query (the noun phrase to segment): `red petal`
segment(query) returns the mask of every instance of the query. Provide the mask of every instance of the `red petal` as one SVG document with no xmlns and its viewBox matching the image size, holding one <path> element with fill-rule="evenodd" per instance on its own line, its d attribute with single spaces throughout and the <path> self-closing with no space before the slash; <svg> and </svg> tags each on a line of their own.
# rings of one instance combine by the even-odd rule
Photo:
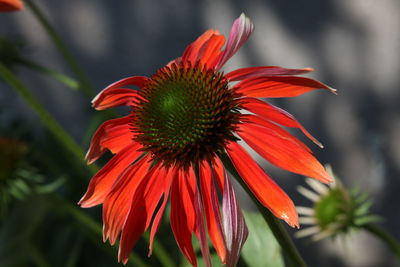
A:
<svg viewBox="0 0 400 267">
<path fill-rule="evenodd" d="M 125 265 L 128 260 L 129 255 L 133 247 L 139 238 L 146 230 L 149 226 L 155 210 L 163 194 L 163 188 L 159 186 L 159 177 L 164 178 L 166 174 L 166 170 L 157 165 L 152 168 L 152 169 L 144 178 L 140 183 L 136 190 L 132 199 L 129 214 L 123 226 L 121 237 L 118 257 Z"/>
<path fill-rule="evenodd" d="M 148 154 L 133 165 L 129 166 L 126 170 L 114 184 L 110 192 L 105 199 L 103 205 L 103 238 L 105 242 L 109 238 L 111 244 L 114 244 L 118 237 L 122 229 L 122 227 L 128 215 L 129 210 L 131 206 L 131 202 L 137 188 L 148 172 L 151 163 L 149 154 Z"/>
<path fill-rule="evenodd" d="M 118 81 L 110 85 L 100 92 L 92 101 L 92 105 L 96 110 L 101 110 L 112 107 L 123 105 L 132 105 L 137 98 L 137 93 L 134 89 L 121 88 L 122 86 L 133 85 L 138 87 L 142 87 L 149 79 L 149 78 L 142 76 L 132 76 L 134 77 L 129 77 Z"/>
<path fill-rule="evenodd" d="M 181 59 L 184 62 L 190 62 L 192 66 L 194 66 L 198 60 L 200 51 L 204 44 L 206 44 L 210 39 L 213 35 L 220 35 L 218 31 L 216 30 L 210 29 L 204 33 L 199 37 L 185 49 Z"/>
<path fill-rule="evenodd" d="M 214 178 L 221 193 L 222 192 L 223 192 L 224 187 L 225 171 L 224 166 L 220 159 L 217 157 L 215 157 L 212 166 L 213 164 L 213 170 L 212 168 Z"/>
<path fill-rule="evenodd" d="M 249 111 L 258 115 L 265 119 L 282 125 L 287 127 L 298 128 L 310 139 L 316 144 L 322 148 L 322 144 L 311 135 L 293 116 L 289 113 L 277 107 L 265 102 L 255 98 L 246 97 L 241 99 L 243 101 L 242 106 Z"/>
<path fill-rule="evenodd" d="M 23 4 L 22 1 L 18 0 L 0 0 L 0 12 L 8 12 L 21 10 L 23 8 Z"/>
<path fill-rule="evenodd" d="M 152 255 L 152 250 L 154 238 L 156 233 L 158 230 L 161 220 L 163 214 L 167 203 L 171 187 L 172 182 L 175 178 L 177 174 L 177 171 L 175 167 L 169 169 L 167 174 L 165 177 L 163 187 L 163 201 L 157 213 L 154 218 L 151 229 L 150 233 L 149 246 L 149 251 L 148 256 Z"/>
<path fill-rule="evenodd" d="M 222 206 L 224 221 L 223 220 L 225 237 L 226 241 L 227 251 L 226 267 L 235 267 L 239 258 L 241 250 L 248 236 L 248 231 L 243 215 L 241 211 L 238 203 L 231 183 L 230 182 L 229 178 L 225 173 L 225 186 L 223 194 Z"/>
<path fill-rule="evenodd" d="M 242 121 L 248 123 L 246 122 L 251 123 L 265 127 L 270 129 L 283 138 L 287 140 L 295 143 L 301 146 L 306 150 L 310 152 L 313 152 L 306 145 L 290 133 L 285 130 L 279 126 L 275 124 L 256 115 L 248 114 L 244 114 L 243 117 Z"/>
<path fill-rule="evenodd" d="M 107 195 L 110 191 L 113 184 L 120 174 L 133 162 L 144 152 L 137 150 L 141 147 L 138 143 L 134 143 L 129 145 L 122 150 L 118 153 L 101 169 L 96 174 L 91 180 L 89 184 L 88 188 L 85 194 L 78 203 L 82 206 L 80 207 L 86 208 L 94 206 L 102 203 Z"/>
<path fill-rule="evenodd" d="M 200 198 L 199 191 L 196 184 L 195 184 L 194 201 L 193 200 L 196 217 L 195 234 L 200 243 L 200 247 L 203 258 L 206 267 L 210 267 L 212 266 L 211 261 L 207 238 L 204 221 L 203 209 L 202 204 Z M 195 178 L 193 171 L 192 173 L 194 175 L 190 178 L 194 181 L 196 180 L 196 176 Z"/>
<path fill-rule="evenodd" d="M 117 153 L 130 144 L 134 143 L 133 139 L 134 135 L 130 129 L 129 123 L 133 122 L 131 117 L 128 116 L 124 117 L 107 121 L 100 126 L 95 133 L 92 138 L 89 149 L 86 155 L 86 159 L 89 165 L 95 161 L 108 149 L 113 153 Z"/>
<path fill-rule="evenodd" d="M 230 72 L 225 75 L 226 78 L 232 81 L 236 81 L 257 77 L 273 76 L 280 75 L 295 75 L 304 74 L 313 71 L 313 69 L 311 68 L 293 69 L 289 69 L 276 66 L 262 66 L 258 67 L 251 67 L 238 69 L 234 71 Z"/>
<path fill-rule="evenodd" d="M 180 169 L 177 176 L 172 183 L 171 194 L 171 207 L 170 222 L 175 238 L 180 249 L 192 266 L 197 266 L 196 256 L 195 255 L 192 244 L 192 232 L 194 231 L 196 219 L 194 205 L 194 197 L 195 183 L 190 177 L 194 176 Z"/>
<path fill-rule="evenodd" d="M 273 181 L 251 157 L 240 145 L 234 142 L 230 142 L 228 145 L 227 150 L 229 156 L 233 164 L 241 177 L 258 200 L 266 207 L 277 217 L 286 221 L 291 226 L 298 226 L 298 217 L 293 202 L 279 186 Z"/>
<path fill-rule="evenodd" d="M 239 18 L 236 19 L 233 24 L 230 33 L 227 44 L 225 48 L 222 52 L 221 56 L 215 69 L 220 69 L 241 47 L 247 40 L 253 31 L 254 30 L 254 26 L 248 17 L 247 17 L 242 13 Z"/>
<path fill-rule="evenodd" d="M 225 42 L 225 37 L 222 35 L 217 35 L 213 34 L 210 38 L 203 46 L 200 51 L 198 57 L 199 62 L 200 60 L 200 64 L 205 65 L 209 68 L 214 68 L 217 63 L 217 61 L 219 58 L 221 53 L 221 49 Z"/>
<path fill-rule="evenodd" d="M 225 263 L 226 257 L 226 250 L 225 243 L 222 230 L 222 224 L 219 209 L 218 197 L 212 175 L 211 168 L 207 162 L 200 163 L 200 171 L 199 175 L 202 200 L 208 228 L 208 232 L 212 243 L 216 250 L 222 262 Z"/>
<path fill-rule="evenodd" d="M 246 79 L 238 83 L 235 87 L 238 93 L 251 97 L 275 98 L 284 97 L 294 97 L 316 89 L 326 89 L 335 94 L 336 90 L 318 81 L 311 79 L 302 77 L 290 76 L 270 76 L 266 77 L 255 77 Z"/>
<path fill-rule="evenodd" d="M 333 180 L 325 170 L 324 168 L 312 154 L 297 143 L 287 139 L 271 129 L 248 123 L 239 124 L 239 131 L 237 132 L 244 141 L 260 155 L 273 164 L 283 169 L 306 176 L 314 178 L 326 183 L 332 182 Z"/>
</svg>

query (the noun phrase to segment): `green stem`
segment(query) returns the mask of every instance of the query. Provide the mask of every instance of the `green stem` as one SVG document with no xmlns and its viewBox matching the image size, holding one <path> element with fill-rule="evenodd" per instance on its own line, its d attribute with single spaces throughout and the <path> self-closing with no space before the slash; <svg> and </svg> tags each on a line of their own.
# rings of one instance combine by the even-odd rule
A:
<svg viewBox="0 0 400 267">
<path fill-rule="evenodd" d="M 236 170 L 228 156 L 224 153 L 221 158 L 221 159 L 226 169 L 230 172 L 246 191 L 256 205 L 259 211 L 262 215 L 264 219 L 268 224 L 271 230 L 281 247 L 283 252 L 285 253 L 292 264 L 292 266 L 301 267 L 305 267 L 307 266 L 287 232 L 282 223 L 278 221 L 272 213 L 259 202 L 246 185 L 241 178 L 239 174 Z"/>
<path fill-rule="evenodd" d="M 173 261 L 168 253 L 162 245 L 157 239 L 154 239 L 153 244 L 153 253 L 159 260 L 163 265 L 163 267 L 172 267 L 176 266 L 175 262 Z M 149 235 L 147 234 L 143 236 L 146 241 L 149 242 Z"/>
<path fill-rule="evenodd" d="M 36 266 L 41 267 L 50 267 L 42 253 L 38 250 L 36 246 L 32 244 L 29 245 L 29 250 L 32 258 L 35 263 Z"/>
<path fill-rule="evenodd" d="M 31 69 L 48 75 L 58 81 L 64 84 L 74 90 L 79 90 L 80 86 L 79 87 L 79 82 L 61 73 L 48 68 L 26 59 L 19 59 L 18 62 L 25 66 L 30 68 Z"/>
<path fill-rule="evenodd" d="M 1 62 L 0 65 L 0 77 L 18 92 L 25 100 L 36 112 L 43 123 L 47 128 L 64 147 L 68 151 L 70 152 L 77 158 L 87 167 L 86 163 L 84 160 L 85 155 L 83 151 L 80 147 L 62 127 L 58 123 L 43 107 L 29 91 L 17 78 L 14 74 L 7 69 Z M 93 164 L 88 166 L 89 170 L 93 173 L 97 172 L 97 167 Z"/>
<path fill-rule="evenodd" d="M 396 256 L 399 261 L 400 261 L 400 244 L 389 234 L 380 228 L 372 224 L 365 224 L 360 227 L 361 228 L 366 230 L 380 239 L 388 246 Z"/>
<path fill-rule="evenodd" d="M 25 4 L 31 9 L 33 13 L 46 31 L 47 33 L 54 43 L 56 47 L 69 65 L 71 69 L 75 74 L 80 82 L 80 90 L 85 93 L 88 97 L 92 97 L 95 95 L 95 91 L 91 85 L 89 80 L 84 73 L 75 59 L 72 54 L 62 40 L 45 16 L 37 6 L 32 0 L 25 0 Z"/>
</svg>

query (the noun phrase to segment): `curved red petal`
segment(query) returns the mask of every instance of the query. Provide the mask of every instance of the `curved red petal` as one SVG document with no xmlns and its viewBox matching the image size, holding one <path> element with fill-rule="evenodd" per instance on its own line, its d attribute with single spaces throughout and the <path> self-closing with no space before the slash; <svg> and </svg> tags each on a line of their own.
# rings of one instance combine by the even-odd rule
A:
<svg viewBox="0 0 400 267">
<path fill-rule="evenodd" d="M 19 0 L 0 0 L 0 12 L 8 12 L 21 10 L 23 7 L 23 2 Z"/>
<path fill-rule="evenodd" d="M 163 179 L 163 201 L 161 205 L 154 218 L 151 229 L 150 233 L 149 244 L 149 251 L 148 256 L 152 255 L 152 250 L 154 238 L 156 233 L 158 230 L 161 220 L 163 214 L 169 197 L 171 186 L 171 185 L 177 174 L 177 170 L 176 167 L 173 167 L 169 169 L 165 177 L 165 179 Z"/>
<path fill-rule="evenodd" d="M 289 225 L 298 227 L 298 216 L 294 205 L 292 201 L 280 187 L 273 181 L 251 157 L 240 145 L 234 142 L 230 142 L 227 147 L 228 154 L 235 168 L 241 177 L 258 200 L 266 207 L 277 217 L 286 221 Z"/>
<path fill-rule="evenodd" d="M 206 267 L 212 267 L 210 253 L 207 239 L 205 223 L 204 222 L 204 218 L 202 202 L 201 203 L 199 191 L 196 182 L 196 178 L 193 172 L 190 173 L 194 176 L 189 177 L 194 183 L 195 184 L 194 191 L 195 189 L 194 196 L 194 201 L 193 201 L 196 220 L 195 227 L 195 234 L 200 243 L 200 247 L 203 259 Z"/>
<path fill-rule="evenodd" d="M 236 19 L 233 24 L 230 33 L 226 46 L 221 55 L 216 66 L 216 69 L 220 69 L 241 47 L 247 40 L 251 34 L 254 30 L 254 26 L 250 19 L 242 13 L 239 18 Z"/>
<path fill-rule="evenodd" d="M 218 197 L 215 186 L 211 166 L 206 162 L 202 162 L 204 163 L 200 163 L 199 170 L 200 170 L 199 175 L 201 195 L 205 213 L 209 236 L 222 262 L 225 263 L 226 257 L 226 248 L 225 241 L 223 236 L 222 227 L 222 222 L 220 213 L 219 208 Z"/>
<path fill-rule="evenodd" d="M 87 153 L 85 158 L 88 162 L 90 164 L 97 160 L 108 148 L 113 154 L 117 153 L 130 144 L 134 143 L 133 139 L 134 135 L 130 129 L 130 124 L 133 120 L 128 116 L 124 117 L 111 120 L 105 122 L 98 128 L 93 136 Z"/>
<path fill-rule="evenodd" d="M 195 185 L 190 177 L 192 176 L 183 170 L 179 170 L 177 176 L 172 183 L 171 194 L 171 207 L 170 222 L 175 238 L 180 249 L 184 255 L 193 266 L 197 266 L 196 256 L 195 255 L 192 244 L 192 233 L 194 232 L 195 228 L 196 217 L 194 205 L 194 192 Z"/>
<path fill-rule="evenodd" d="M 131 205 L 131 201 L 137 188 L 148 172 L 151 163 L 149 153 L 133 165 L 129 166 L 114 184 L 110 192 L 105 199 L 103 205 L 103 211 L 102 215 L 103 219 L 103 238 L 105 242 L 109 238 L 111 244 L 114 244 L 118 237 L 122 229 L 122 227 L 127 217 Z"/>
<path fill-rule="evenodd" d="M 199 55 L 200 51 L 204 44 L 206 44 L 210 39 L 213 35 L 220 35 L 218 31 L 216 30 L 210 29 L 205 32 L 186 48 L 181 58 L 181 61 L 185 63 L 188 62 L 193 66 L 195 65 L 199 57 Z"/>
<path fill-rule="evenodd" d="M 219 58 L 221 53 L 221 49 L 225 42 L 225 38 L 223 35 L 219 35 L 213 34 L 210 38 L 202 47 L 199 52 L 198 59 L 201 65 L 205 66 L 208 68 L 214 68 L 217 63 L 217 61 Z"/>
<path fill-rule="evenodd" d="M 129 254 L 139 238 L 146 230 L 149 226 L 154 213 L 163 193 L 163 188 L 159 186 L 159 177 L 165 177 L 166 173 L 165 168 L 160 167 L 159 165 L 155 165 L 152 169 L 143 179 L 135 191 L 130 204 L 131 205 L 128 216 L 123 226 L 118 256 L 119 261 L 122 261 L 125 265 L 128 260 Z"/>
<path fill-rule="evenodd" d="M 261 66 L 257 67 L 250 67 L 238 69 L 233 71 L 226 74 L 225 77 L 231 81 L 238 81 L 258 77 L 274 76 L 281 75 L 296 75 L 308 73 L 313 71 L 313 68 L 292 69 L 284 68 L 277 66 Z"/>
<path fill-rule="evenodd" d="M 107 195 L 110 191 L 114 183 L 120 174 L 133 162 L 144 152 L 137 150 L 141 147 L 138 143 L 134 143 L 129 145 L 123 149 L 112 158 L 103 168 L 99 170 L 91 180 L 89 184 L 88 188 L 85 194 L 79 202 L 80 206 L 86 208 L 91 207 L 102 203 Z"/>
<path fill-rule="evenodd" d="M 256 114 L 265 119 L 282 125 L 287 127 L 298 128 L 311 140 L 316 144 L 322 148 L 322 144 L 316 139 L 296 120 L 293 115 L 277 107 L 265 102 L 255 98 L 246 97 L 241 99 L 243 108 L 244 108 L 251 112 Z"/>
<path fill-rule="evenodd" d="M 215 157 L 213 162 L 212 163 L 212 170 L 213 176 L 220 191 L 221 192 L 223 192 L 224 188 L 225 170 L 224 166 L 220 159 L 217 157 Z"/>
<path fill-rule="evenodd" d="M 92 105 L 95 109 L 100 110 L 121 105 L 130 105 L 136 101 L 137 93 L 134 89 L 120 88 L 124 86 L 131 85 L 136 86 L 140 88 L 150 79 L 143 76 L 133 76 L 131 77 L 125 78 L 114 83 L 110 85 L 100 92 L 92 101 Z"/>
<path fill-rule="evenodd" d="M 243 123 L 238 126 L 238 134 L 245 142 L 259 154 L 271 163 L 283 169 L 306 176 L 311 177 L 326 183 L 332 182 L 333 180 L 318 161 L 311 153 L 296 142 L 294 142 L 280 135 L 272 129 L 248 123 Z"/>
<path fill-rule="evenodd" d="M 121 106 L 134 106 L 140 96 L 139 95 L 136 91 L 132 89 L 122 88 L 117 88 L 113 89 L 110 89 L 105 91 L 97 98 L 92 102 L 92 106 L 97 110 L 102 110 L 114 107 Z"/>
<path fill-rule="evenodd" d="M 325 89 L 335 94 L 336 90 L 318 81 L 309 78 L 292 76 L 269 76 L 267 77 L 254 77 L 246 79 L 238 83 L 235 87 L 238 93 L 251 97 L 275 98 L 284 97 L 293 97 L 298 96 L 307 92 L 318 89 Z"/>
<path fill-rule="evenodd" d="M 256 115 L 250 114 L 243 114 L 242 117 L 242 121 L 246 123 L 251 123 L 268 128 L 272 130 L 277 134 L 283 138 L 287 140 L 295 143 L 301 146 L 307 151 L 312 152 L 311 149 L 298 139 L 290 133 L 279 126 L 271 122 Z"/>
</svg>

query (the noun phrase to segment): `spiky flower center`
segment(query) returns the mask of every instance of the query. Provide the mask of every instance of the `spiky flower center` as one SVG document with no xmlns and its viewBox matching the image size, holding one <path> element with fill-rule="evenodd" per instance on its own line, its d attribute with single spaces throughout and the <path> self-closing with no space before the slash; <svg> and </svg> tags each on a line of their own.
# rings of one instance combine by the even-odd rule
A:
<svg viewBox="0 0 400 267">
<path fill-rule="evenodd" d="M 133 122 L 133 130 L 136 134 L 135 139 L 143 145 L 145 151 L 151 152 L 156 159 L 162 160 L 166 164 L 176 163 L 186 166 L 199 160 L 212 158 L 217 154 L 222 152 L 227 140 L 236 140 L 233 134 L 240 119 L 238 95 L 233 90 L 228 88 L 228 82 L 223 75 L 212 69 L 201 68 L 200 66 L 187 66 L 172 64 L 161 69 L 153 75 L 147 84 L 143 86 L 139 93 L 141 97 L 133 108 L 132 114 Z"/>
</svg>

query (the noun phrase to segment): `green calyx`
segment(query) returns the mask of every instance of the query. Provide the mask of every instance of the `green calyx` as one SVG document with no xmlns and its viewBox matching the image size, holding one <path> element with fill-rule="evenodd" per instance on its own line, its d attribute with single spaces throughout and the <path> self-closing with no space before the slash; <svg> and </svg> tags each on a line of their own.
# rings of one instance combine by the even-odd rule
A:
<svg viewBox="0 0 400 267">
<path fill-rule="evenodd" d="M 222 151 L 227 140 L 235 140 L 233 133 L 239 120 L 239 105 L 236 95 L 233 90 L 228 88 L 228 82 L 220 73 L 197 66 L 193 67 L 173 64 L 159 70 L 143 88 L 140 92 L 141 98 L 133 109 L 132 113 L 133 123 L 133 131 L 137 134 L 135 138 L 143 145 L 145 151 L 152 152 L 155 157 L 167 164 L 174 163 L 188 165 L 202 159 L 210 159 Z"/>
<path fill-rule="evenodd" d="M 333 188 L 329 193 L 325 195 L 316 203 L 314 208 L 317 221 L 322 230 L 330 225 L 338 223 L 339 221 L 342 223 L 344 219 L 348 218 L 351 213 L 352 208 L 351 201 L 347 193 L 340 188 Z"/>
</svg>

